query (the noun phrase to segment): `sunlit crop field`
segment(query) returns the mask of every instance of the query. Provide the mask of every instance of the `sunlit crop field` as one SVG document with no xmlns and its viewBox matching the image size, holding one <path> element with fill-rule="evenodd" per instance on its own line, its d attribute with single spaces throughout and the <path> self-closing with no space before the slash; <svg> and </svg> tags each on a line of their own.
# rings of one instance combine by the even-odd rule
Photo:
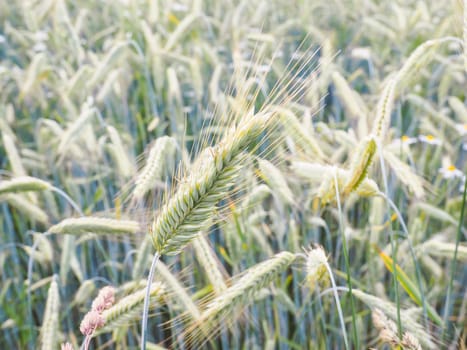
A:
<svg viewBox="0 0 467 350">
<path fill-rule="evenodd" d="M 467 0 L 335 0 L 323 1 L 137 0 L 0 0 L 0 349 L 294 349 L 467 349 L 467 226 L 465 217 L 467 152 Z"/>
</svg>

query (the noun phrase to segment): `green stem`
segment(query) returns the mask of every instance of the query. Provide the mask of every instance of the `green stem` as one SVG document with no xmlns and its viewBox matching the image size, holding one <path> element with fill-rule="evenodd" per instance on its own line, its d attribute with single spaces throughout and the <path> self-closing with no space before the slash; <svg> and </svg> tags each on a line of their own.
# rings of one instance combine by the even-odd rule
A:
<svg viewBox="0 0 467 350">
<path fill-rule="evenodd" d="M 347 248 L 347 244 L 345 235 L 344 230 L 344 224 L 342 218 L 342 210 L 340 201 L 340 197 L 337 178 L 337 174 L 335 172 L 334 178 L 336 197 L 337 204 L 339 213 L 339 227 L 342 238 L 343 250 L 344 257 L 346 269 L 347 281 L 350 297 L 350 301 L 352 313 L 352 334 L 354 346 L 355 349 L 360 349 L 359 339 L 357 330 L 355 305 L 353 296 L 352 291 L 352 284 L 350 272 L 350 262 Z M 346 340 L 345 345 L 348 350 L 348 344 Z"/>
<path fill-rule="evenodd" d="M 461 238 L 462 232 L 466 199 L 467 187 L 467 176 L 464 182 L 464 187 L 460 218 L 459 219 L 459 223 L 457 231 L 455 249 L 453 258 L 451 263 L 450 276 L 450 281 L 448 287 L 445 304 L 444 310 L 443 321 L 444 325 L 441 339 L 446 340 L 445 336 L 449 334 L 449 322 L 448 318 L 449 314 L 453 286 L 454 276 L 456 271 L 457 263 L 458 249 Z"/>
</svg>

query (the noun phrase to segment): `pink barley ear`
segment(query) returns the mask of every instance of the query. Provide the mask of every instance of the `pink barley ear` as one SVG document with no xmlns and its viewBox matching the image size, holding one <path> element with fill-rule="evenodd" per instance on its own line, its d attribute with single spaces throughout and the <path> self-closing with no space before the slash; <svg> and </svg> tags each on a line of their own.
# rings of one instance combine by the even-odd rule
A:
<svg viewBox="0 0 467 350">
<path fill-rule="evenodd" d="M 105 320 L 104 319 L 98 311 L 92 310 L 85 315 L 85 316 L 80 325 L 80 330 L 83 335 L 88 336 L 92 334 L 97 328 L 101 327 L 105 324 Z"/>
<path fill-rule="evenodd" d="M 62 343 L 61 346 L 61 350 L 74 350 L 74 349 L 71 343 L 67 342 L 66 343 Z"/>
<path fill-rule="evenodd" d="M 108 309 L 114 304 L 115 300 L 115 290 L 114 288 L 110 286 L 105 286 L 107 287 L 102 288 L 99 293 L 95 300 L 93 301 L 92 306 L 92 310 L 96 311 L 101 314 L 104 310 Z"/>
</svg>

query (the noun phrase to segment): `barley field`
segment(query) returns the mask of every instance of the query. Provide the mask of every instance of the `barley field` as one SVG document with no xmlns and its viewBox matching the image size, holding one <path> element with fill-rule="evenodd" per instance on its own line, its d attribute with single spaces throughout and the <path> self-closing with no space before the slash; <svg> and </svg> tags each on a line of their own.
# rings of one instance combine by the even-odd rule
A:
<svg viewBox="0 0 467 350">
<path fill-rule="evenodd" d="M 234 349 L 243 350 L 358 349 L 467 349 L 467 227 L 465 215 L 467 183 L 467 0 L 292 0 L 78 0 L 0 0 L 0 349 Z"/>
</svg>

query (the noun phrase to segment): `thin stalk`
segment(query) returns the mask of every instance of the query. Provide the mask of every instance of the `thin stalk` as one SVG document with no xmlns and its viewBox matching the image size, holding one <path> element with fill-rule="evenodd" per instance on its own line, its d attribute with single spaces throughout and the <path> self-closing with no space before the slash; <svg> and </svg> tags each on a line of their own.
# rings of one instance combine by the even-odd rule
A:
<svg viewBox="0 0 467 350">
<path fill-rule="evenodd" d="M 53 186 L 49 189 L 51 189 L 51 191 L 55 192 L 62 196 L 72 207 L 80 216 L 84 216 L 83 212 L 81 210 L 77 204 L 77 203 L 73 201 L 74 200 L 70 197 L 62 190 Z"/>
<path fill-rule="evenodd" d="M 343 251 L 346 269 L 347 283 L 349 287 L 350 301 L 352 313 L 352 331 L 353 341 L 356 349 L 360 349 L 359 339 L 357 331 L 356 319 L 355 315 L 356 313 L 354 300 L 352 292 L 352 285 L 350 271 L 350 264 L 349 257 L 347 249 L 347 244 L 345 234 L 343 229 L 344 225 L 342 218 L 342 210 L 340 200 L 340 195 L 338 185 L 337 177 L 337 173 L 335 171 L 334 175 L 334 179 L 336 198 L 339 214 L 339 227 L 341 232 L 342 240 Z M 345 340 L 346 347 L 348 350 L 348 345 Z"/>
<path fill-rule="evenodd" d="M 399 288 L 396 268 L 397 262 L 396 250 L 395 246 L 394 237 L 392 233 L 391 225 L 389 225 L 388 228 L 390 231 L 390 239 L 392 255 L 393 267 L 392 265 L 393 273 L 393 282 L 395 293 L 395 299 L 397 314 L 397 325 L 398 335 L 401 340 L 402 338 L 402 329 L 400 309 Z M 385 195 L 386 198 L 389 198 L 388 193 L 388 185 L 386 173 L 385 166 L 381 149 L 381 145 L 378 145 L 380 163 L 383 180 Z M 390 206 L 389 201 L 386 201 L 388 213 L 390 213 Z"/>
<path fill-rule="evenodd" d="M 155 269 L 160 256 L 160 255 L 157 251 L 154 255 L 150 269 L 149 273 L 146 287 L 144 303 L 143 308 L 141 338 L 141 350 L 145 350 L 146 348 L 147 323 L 149 308 L 150 295 L 150 291 L 154 276 Z"/>
<path fill-rule="evenodd" d="M 418 286 L 420 289 L 420 293 L 423 312 L 424 317 L 426 323 L 427 311 L 425 296 L 424 292 L 422 288 L 421 274 L 419 266 L 417 262 L 416 255 L 410 240 L 409 235 L 408 229 L 403 219 L 402 215 L 393 201 L 389 198 L 388 198 L 386 194 L 380 192 L 379 195 L 385 199 L 389 205 L 395 212 L 397 216 L 398 220 L 402 227 L 402 229 L 409 244 L 409 250 L 414 263 L 417 282 Z M 397 244 L 396 249 L 397 251 Z M 394 263 L 393 268 L 394 270 Z"/>
<path fill-rule="evenodd" d="M 449 328 L 448 330 L 449 322 L 448 318 L 452 293 L 455 271 L 456 273 L 458 250 L 459 244 L 461 239 L 466 199 L 467 189 L 467 176 L 464 182 L 464 187 L 460 218 L 459 219 L 459 223 L 457 231 L 455 249 L 453 258 L 451 263 L 450 276 L 450 280 L 448 286 L 444 310 L 443 320 L 444 326 L 442 331 L 442 335 L 441 339 L 445 340 L 446 332 L 447 330 L 447 336 L 449 333 Z"/>
</svg>

